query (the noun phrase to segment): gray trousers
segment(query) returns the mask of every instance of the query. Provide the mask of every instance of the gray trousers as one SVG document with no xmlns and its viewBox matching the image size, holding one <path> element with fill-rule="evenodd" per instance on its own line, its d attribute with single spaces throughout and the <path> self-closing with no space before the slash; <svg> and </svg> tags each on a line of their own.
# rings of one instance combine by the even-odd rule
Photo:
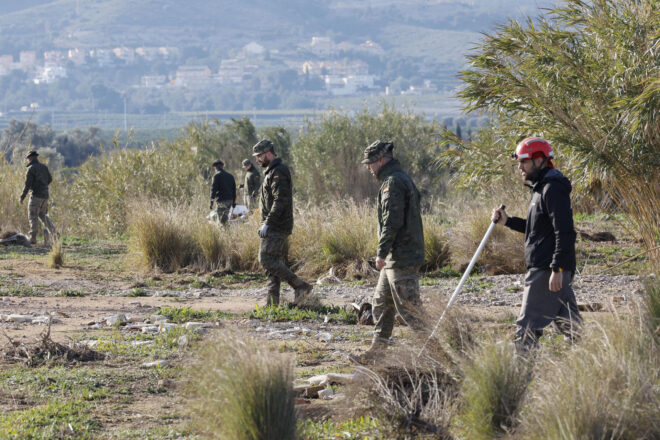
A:
<svg viewBox="0 0 660 440">
<path fill-rule="evenodd" d="M 391 336 L 397 312 L 409 327 L 418 333 L 425 333 L 427 321 L 426 316 L 423 310 L 421 301 L 418 276 L 419 266 L 408 266 L 399 268 L 381 269 L 373 301 L 373 313 L 375 324 L 374 343 L 386 342 Z"/>
<path fill-rule="evenodd" d="M 574 273 L 562 271 L 562 289 L 558 292 L 550 292 L 549 287 L 549 280 L 552 272 L 548 269 L 537 269 L 533 268 L 528 271 L 525 278 L 525 287 L 521 310 L 516 323 L 516 342 L 527 346 L 536 344 L 543 333 L 543 329 L 553 322 L 563 334 L 572 338 L 583 322 L 577 306 L 576 298 L 571 285 Z"/>
<path fill-rule="evenodd" d="M 268 280 L 267 286 L 269 295 L 279 297 L 281 280 L 286 281 L 291 287 L 296 288 L 300 286 L 303 282 L 287 265 L 288 253 L 288 243 L 289 235 L 277 232 L 273 232 L 269 231 L 267 236 L 261 239 L 259 254 L 259 262 L 265 270 Z"/>
<path fill-rule="evenodd" d="M 35 197 L 31 195 L 28 204 L 28 212 L 30 227 L 30 239 L 32 243 L 36 243 L 37 236 L 39 231 L 39 219 L 43 223 L 46 230 L 51 237 L 55 238 L 57 233 L 56 229 L 54 225 L 47 214 L 48 214 L 48 199 Z"/>
</svg>

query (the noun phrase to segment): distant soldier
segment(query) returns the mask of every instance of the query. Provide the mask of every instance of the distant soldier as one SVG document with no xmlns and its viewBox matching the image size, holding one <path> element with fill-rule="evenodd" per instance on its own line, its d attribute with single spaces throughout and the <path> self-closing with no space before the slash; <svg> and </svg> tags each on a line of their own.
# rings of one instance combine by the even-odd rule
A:
<svg viewBox="0 0 660 440">
<path fill-rule="evenodd" d="M 378 244 L 376 260 L 376 267 L 380 273 L 373 301 L 373 315 L 376 322 L 374 337 L 370 348 L 365 353 L 354 360 L 363 364 L 373 364 L 382 354 L 389 343 L 397 312 L 417 334 L 427 335 L 427 325 L 420 298 L 418 277 L 419 269 L 425 259 L 424 239 L 420 205 L 420 193 L 411 179 L 402 169 L 399 161 L 393 158 L 393 143 L 376 141 L 365 149 L 362 163 L 366 165 L 370 172 L 382 182 L 379 190 L 377 210 L 378 218 Z"/>
<path fill-rule="evenodd" d="M 243 188 L 244 194 L 244 203 L 248 210 L 254 210 L 257 206 L 261 181 L 261 175 L 254 165 L 249 159 L 246 159 L 242 162 L 243 168 L 246 172 L 244 180 L 244 184 L 242 184 L 238 187 Z"/>
<path fill-rule="evenodd" d="M 554 155 L 551 145 L 544 139 L 530 136 L 519 143 L 513 155 L 518 162 L 518 168 L 524 181 L 530 182 L 532 195 L 526 219 L 511 217 L 502 209 L 494 209 L 492 217 L 493 221 L 525 234 L 525 257 L 527 268 L 522 306 L 516 324 L 516 344 L 520 351 L 526 352 L 537 344 L 546 326 L 552 322 L 556 323 L 560 331 L 569 338 L 573 338 L 582 321 L 571 285 L 576 268 L 575 233 L 570 195 L 572 187 L 570 181 L 555 169 L 551 159 Z"/>
<path fill-rule="evenodd" d="M 215 201 L 219 222 L 225 226 L 229 218 L 229 213 L 232 207 L 235 206 L 236 196 L 236 186 L 234 177 L 224 169 L 224 161 L 218 160 L 213 163 L 215 173 L 212 180 L 210 209 L 213 209 L 213 204 Z"/>
<path fill-rule="evenodd" d="M 312 286 L 293 273 L 285 263 L 288 255 L 288 240 L 293 228 L 293 203 L 291 174 L 287 166 L 276 155 L 272 142 L 268 140 L 262 140 L 253 146 L 253 155 L 261 166 L 266 169 L 260 193 L 261 217 L 262 222 L 258 232 L 261 242 L 259 253 L 259 262 L 265 270 L 268 278 L 268 290 L 267 305 L 279 305 L 281 280 L 286 281 L 294 290 L 294 305 L 301 305 L 312 290 Z"/>
<path fill-rule="evenodd" d="M 30 190 L 31 194 L 28 206 L 28 211 L 30 227 L 30 244 L 36 244 L 39 230 L 39 219 L 44 225 L 44 243 L 55 240 L 58 236 L 55 226 L 51 221 L 48 214 L 49 185 L 52 181 L 52 177 L 47 166 L 38 161 L 38 153 L 35 151 L 30 151 L 26 157 L 28 167 L 23 191 L 20 197 L 20 202 L 22 203 Z"/>
</svg>

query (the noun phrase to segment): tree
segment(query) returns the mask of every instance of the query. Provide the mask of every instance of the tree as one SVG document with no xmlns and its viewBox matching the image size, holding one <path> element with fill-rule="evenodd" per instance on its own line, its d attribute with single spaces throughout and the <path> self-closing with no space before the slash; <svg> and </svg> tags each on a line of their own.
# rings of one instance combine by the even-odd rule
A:
<svg viewBox="0 0 660 440">
<path fill-rule="evenodd" d="M 296 188 L 303 197 L 313 200 L 338 200 L 349 198 L 360 201 L 373 197 L 376 193 L 378 184 L 361 163 L 363 151 L 371 143 L 376 140 L 392 140 L 395 146 L 393 155 L 401 161 L 405 170 L 410 174 L 422 193 L 440 194 L 444 189 L 440 178 L 443 173 L 441 169 L 429 166 L 434 162 L 433 157 L 438 153 L 436 134 L 443 128 L 438 121 L 428 122 L 424 116 L 410 111 L 399 112 L 384 103 L 379 112 L 372 114 L 367 108 L 354 116 L 334 111 L 324 115 L 318 120 L 308 120 L 292 150 L 296 176 Z"/>
<path fill-rule="evenodd" d="M 656 0 L 565 0 L 561 6 L 548 12 L 536 22 L 530 19 L 524 24 L 513 21 L 499 28 L 495 34 L 486 36 L 474 54 L 470 56 L 470 68 L 461 74 L 465 87 L 460 94 L 469 111 L 485 111 L 495 116 L 496 123 L 492 134 L 472 143 L 463 143 L 453 153 L 454 162 L 469 180 L 487 185 L 493 178 L 493 169 L 502 169 L 501 165 L 509 156 L 517 141 L 533 134 L 548 138 L 558 151 L 558 159 L 563 170 L 571 175 L 579 193 L 589 196 L 597 203 L 606 198 L 613 201 L 618 211 L 627 213 L 633 235 L 640 238 L 660 269 L 660 252 L 656 248 L 660 237 L 660 123 L 658 81 L 660 73 L 660 2 Z"/>
</svg>

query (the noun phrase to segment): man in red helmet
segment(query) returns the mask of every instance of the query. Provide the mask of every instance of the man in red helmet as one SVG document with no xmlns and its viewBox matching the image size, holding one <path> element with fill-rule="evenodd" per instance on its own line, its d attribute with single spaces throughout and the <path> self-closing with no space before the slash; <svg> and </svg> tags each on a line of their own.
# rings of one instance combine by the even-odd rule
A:
<svg viewBox="0 0 660 440">
<path fill-rule="evenodd" d="M 492 219 L 493 221 L 525 234 L 525 257 L 527 269 L 522 307 L 517 321 L 516 340 L 518 347 L 525 351 L 536 345 L 543 332 L 543 328 L 553 321 L 563 334 L 572 338 L 581 323 L 581 319 L 571 284 L 576 269 L 575 242 L 576 235 L 574 227 L 570 194 L 572 187 L 570 181 L 554 168 L 552 163 L 553 153 L 551 145 L 544 139 L 537 137 L 529 137 L 519 143 L 513 156 L 518 162 L 518 169 L 532 192 L 527 218 L 509 217 L 503 209 L 494 209 Z"/>
</svg>

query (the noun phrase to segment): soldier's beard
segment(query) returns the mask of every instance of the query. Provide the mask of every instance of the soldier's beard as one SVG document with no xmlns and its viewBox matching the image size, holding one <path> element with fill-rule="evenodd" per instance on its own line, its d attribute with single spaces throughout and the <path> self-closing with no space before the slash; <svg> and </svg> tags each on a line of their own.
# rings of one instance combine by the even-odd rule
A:
<svg viewBox="0 0 660 440">
<path fill-rule="evenodd" d="M 266 157 L 265 157 L 260 161 L 260 165 L 265 168 L 269 166 L 270 162 L 270 160 Z"/>
</svg>

